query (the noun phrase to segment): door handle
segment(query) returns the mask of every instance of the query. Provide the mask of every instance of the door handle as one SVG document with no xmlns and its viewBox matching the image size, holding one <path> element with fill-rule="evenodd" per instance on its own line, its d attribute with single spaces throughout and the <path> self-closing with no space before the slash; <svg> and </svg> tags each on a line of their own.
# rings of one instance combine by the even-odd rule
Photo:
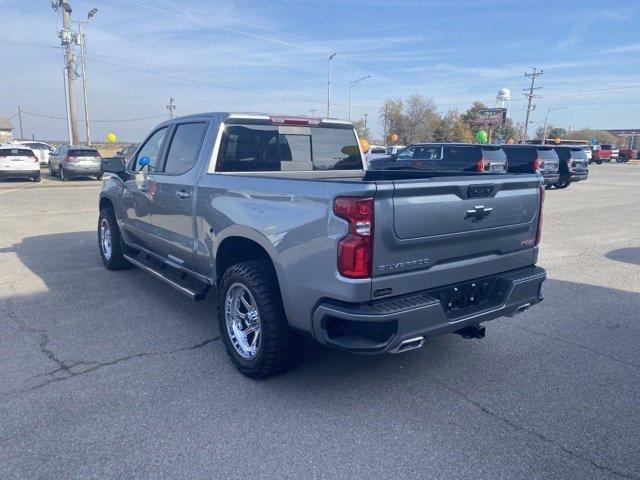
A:
<svg viewBox="0 0 640 480">
<path fill-rule="evenodd" d="M 178 198 L 183 199 L 187 199 L 191 197 L 191 194 L 187 192 L 184 190 L 177 190 L 175 194 Z"/>
<path fill-rule="evenodd" d="M 148 192 L 149 188 L 149 187 L 147 183 L 142 183 L 139 187 L 139 191 L 144 192 Z"/>
</svg>

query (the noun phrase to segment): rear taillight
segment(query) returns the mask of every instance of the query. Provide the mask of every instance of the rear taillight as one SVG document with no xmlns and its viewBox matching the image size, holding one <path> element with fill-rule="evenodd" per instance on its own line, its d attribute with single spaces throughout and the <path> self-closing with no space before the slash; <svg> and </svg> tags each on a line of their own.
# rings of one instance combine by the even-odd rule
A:
<svg viewBox="0 0 640 480">
<path fill-rule="evenodd" d="M 535 240 L 535 246 L 539 245 L 541 237 L 541 233 L 543 222 L 543 209 L 545 194 L 545 190 L 544 186 L 539 186 L 539 212 L 537 230 Z"/>
<path fill-rule="evenodd" d="M 484 160 L 485 159 L 481 159 L 476 162 L 476 170 L 479 172 L 484 172 L 489 170 L 490 168 L 490 163 Z"/>
<path fill-rule="evenodd" d="M 349 230 L 347 235 L 338 241 L 338 270 L 341 275 L 351 278 L 371 278 L 372 270 L 374 223 L 374 198 L 348 197 L 337 197 L 333 204 L 333 211 L 335 215 L 347 221 Z"/>
<path fill-rule="evenodd" d="M 535 172 L 537 172 L 544 167 L 544 161 L 538 158 L 536 158 L 536 159 L 532 161 L 532 167 Z"/>
<path fill-rule="evenodd" d="M 31 159 L 35 162 L 39 162 L 39 160 L 36 155 L 32 153 L 30 156 Z"/>
</svg>

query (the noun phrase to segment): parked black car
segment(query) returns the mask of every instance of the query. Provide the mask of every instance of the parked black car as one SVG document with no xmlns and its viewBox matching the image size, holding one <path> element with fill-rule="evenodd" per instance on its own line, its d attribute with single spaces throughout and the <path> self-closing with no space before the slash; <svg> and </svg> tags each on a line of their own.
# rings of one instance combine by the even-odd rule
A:
<svg viewBox="0 0 640 480">
<path fill-rule="evenodd" d="M 557 188 L 567 188 L 573 182 L 582 181 L 588 179 L 588 159 L 586 153 L 581 147 L 563 146 L 558 146 L 553 148 L 559 157 L 559 181 L 553 185 Z"/>
<path fill-rule="evenodd" d="M 507 158 L 500 145 L 487 145 L 456 143 L 421 143 L 410 145 L 390 156 L 371 160 L 369 164 L 369 169 L 412 169 L 436 171 L 458 171 L 506 173 Z"/>
<path fill-rule="evenodd" d="M 559 160 L 553 146 L 541 145 L 507 145 L 502 146 L 508 160 L 508 172 L 515 173 L 536 173 L 541 174 L 544 178 L 544 183 L 545 187 L 550 188 L 559 181 L 559 175 L 558 170 L 559 164 Z"/>
</svg>

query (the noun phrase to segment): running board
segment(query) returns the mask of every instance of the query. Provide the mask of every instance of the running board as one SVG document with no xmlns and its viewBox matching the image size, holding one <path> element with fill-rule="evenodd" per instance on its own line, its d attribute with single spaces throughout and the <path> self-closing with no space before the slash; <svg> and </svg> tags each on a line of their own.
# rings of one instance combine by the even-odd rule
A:
<svg viewBox="0 0 640 480">
<path fill-rule="evenodd" d="M 132 257 L 127 255 L 123 255 L 127 261 L 157 278 L 190 298 L 194 301 L 199 301 L 205 298 L 209 287 L 206 285 L 188 276 L 184 273 L 174 269 L 167 265 L 155 265 L 150 260 L 138 257 Z M 170 269 L 175 271 L 171 273 Z"/>
</svg>

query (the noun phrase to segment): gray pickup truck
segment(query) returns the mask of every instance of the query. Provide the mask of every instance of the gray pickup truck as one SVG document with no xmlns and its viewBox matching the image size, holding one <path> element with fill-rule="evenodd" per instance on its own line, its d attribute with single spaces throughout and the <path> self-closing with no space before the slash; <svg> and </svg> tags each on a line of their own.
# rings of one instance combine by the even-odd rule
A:
<svg viewBox="0 0 640 480">
<path fill-rule="evenodd" d="M 219 326 L 225 348 L 238 370 L 256 379 L 281 372 L 301 356 L 306 336 L 333 348 L 362 353 L 405 352 L 422 346 L 426 337 L 455 332 L 467 338 L 483 338 L 481 322 L 522 312 L 540 301 L 545 271 L 537 265 L 544 193 L 542 176 L 531 174 L 366 170 L 353 124 L 336 120 L 247 114 L 207 113 L 174 119 L 156 126 L 126 165 L 122 157 L 104 158 L 101 165 L 105 173 L 99 200 L 98 242 L 105 267 L 115 270 L 135 265 L 196 300 L 203 298 L 212 286 L 217 293 Z"/>
</svg>

